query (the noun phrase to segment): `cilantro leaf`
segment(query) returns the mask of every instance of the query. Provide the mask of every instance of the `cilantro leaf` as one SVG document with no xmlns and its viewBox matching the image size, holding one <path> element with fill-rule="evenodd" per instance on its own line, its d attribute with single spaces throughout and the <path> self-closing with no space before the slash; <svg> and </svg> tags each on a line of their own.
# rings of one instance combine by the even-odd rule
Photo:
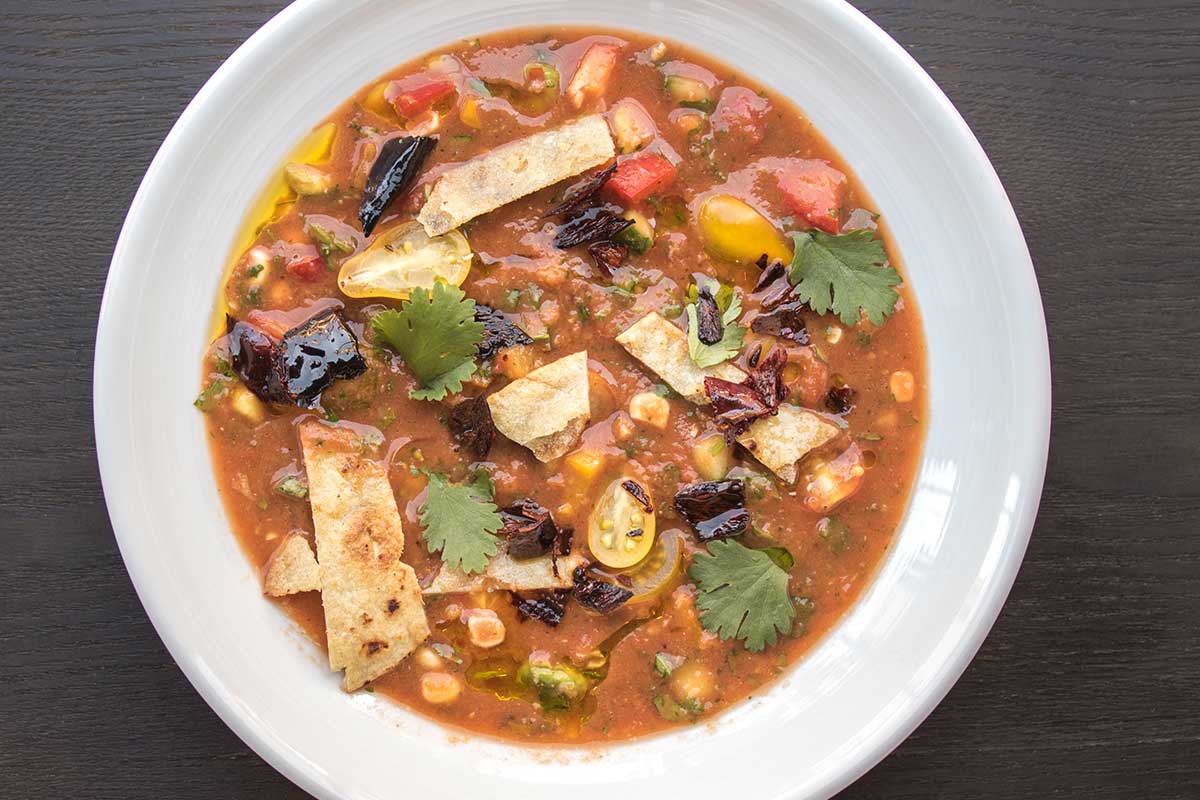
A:
<svg viewBox="0 0 1200 800">
<path fill-rule="evenodd" d="M 420 388 L 410 392 L 411 398 L 421 400 L 440 400 L 449 392 L 460 392 L 463 383 L 473 375 L 477 367 L 475 362 L 476 346 L 483 338 L 484 325 L 474 319 L 475 303 L 456 287 L 438 281 L 431 290 L 416 288 L 400 310 L 388 310 L 376 315 L 372 323 L 375 334 L 400 355 L 420 382 Z"/>
<path fill-rule="evenodd" d="M 733 540 L 718 540 L 707 545 L 707 553 L 697 554 L 688 576 L 696 582 L 699 592 L 696 602 L 703 627 L 724 640 L 735 638 L 743 640 L 747 649 L 756 652 L 776 643 L 779 634 L 790 632 L 795 611 L 788 593 L 788 574 L 775 563 L 770 554 L 748 548 Z"/>
<path fill-rule="evenodd" d="M 832 235 L 816 230 L 793 234 L 795 251 L 789 276 L 800 298 L 821 315 L 832 309 L 846 325 L 855 325 L 863 312 L 874 325 L 883 325 L 884 318 L 892 314 L 899 297 L 892 287 L 902 282 L 898 273 L 887 264 L 887 257 L 883 246 L 872 231 L 863 229 L 839 235 Z"/>
<path fill-rule="evenodd" d="M 696 365 L 702 369 L 716 365 L 735 357 L 741 349 L 747 328 L 736 323 L 742 309 L 740 298 L 730 287 L 720 286 L 713 293 L 722 312 L 723 335 L 721 339 L 712 345 L 707 345 L 700 341 L 697 305 L 695 300 L 686 306 L 689 353 Z"/>
<path fill-rule="evenodd" d="M 467 485 L 452 485 L 445 476 L 425 470 L 428 482 L 426 499 L 420 510 L 420 521 L 423 528 L 423 538 L 430 551 L 441 553 L 442 560 L 447 567 L 469 574 L 482 572 L 486 569 L 489 559 L 497 553 L 497 538 L 494 534 L 502 528 L 503 523 L 486 485 L 478 479 Z"/>
</svg>

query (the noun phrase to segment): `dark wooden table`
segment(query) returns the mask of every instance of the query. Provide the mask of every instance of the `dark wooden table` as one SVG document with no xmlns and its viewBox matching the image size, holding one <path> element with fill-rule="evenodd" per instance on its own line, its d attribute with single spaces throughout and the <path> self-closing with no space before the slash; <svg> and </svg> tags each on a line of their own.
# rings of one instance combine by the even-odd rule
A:
<svg viewBox="0 0 1200 800">
<path fill-rule="evenodd" d="M 1200 798 L 1200 358 L 1200 267 L 1197 257 L 1200 211 L 1200 5 L 1194 0 L 912 1 L 860 3 L 928 69 L 965 116 L 993 160 L 1022 221 L 1037 267 L 1049 324 L 1054 370 L 1054 429 L 1045 496 L 1025 565 L 997 626 L 962 680 L 915 735 L 843 796 L 847 798 Z M 128 204 L 159 143 L 194 92 L 231 51 L 284 3 L 280 0 L 0 0 L 0 364 L 0 796 L 7 798 L 291 798 L 303 796 L 230 733 L 181 676 L 146 619 L 118 555 L 103 503 L 94 451 L 90 400 L 93 335 L 108 261 Z"/>
</svg>

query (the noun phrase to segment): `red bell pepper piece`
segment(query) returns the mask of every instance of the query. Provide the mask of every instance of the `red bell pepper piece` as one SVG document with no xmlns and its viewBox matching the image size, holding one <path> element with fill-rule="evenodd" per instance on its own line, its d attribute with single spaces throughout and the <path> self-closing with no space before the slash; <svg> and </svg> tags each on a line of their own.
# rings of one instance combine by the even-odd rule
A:
<svg viewBox="0 0 1200 800">
<path fill-rule="evenodd" d="M 651 153 L 622 161 L 605 185 L 605 191 L 627 205 L 639 203 L 652 194 L 673 181 L 676 176 L 676 168 L 664 157 Z"/>
<path fill-rule="evenodd" d="M 796 214 L 805 219 L 810 225 L 832 234 L 837 234 L 840 229 L 840 216 L 847 189 L 847 177 L 824 161 L 816 160 L 800 161 L 795 167 L 784 170 L 778 177 L 778 185 L 783 198 Z"/>
<path fill-rule="evenodd" d="M 392 82 L 385 91 L 385 97 L 396 109 L 401 116 L 408 118 L 416 116 L 428 109 L 440 100 L 456 91 L 456 84 L 448 77 L 434 73 L 421 73 Z"/>
<path fill-rule="evenodd" d="M 286 270 L 290 276 L 304 282 L 314 282 L 320 280 L 326 271 L 324 260 L 318 254 L 310 257 L 299 257 L 287 264 Z"/>
</svg>

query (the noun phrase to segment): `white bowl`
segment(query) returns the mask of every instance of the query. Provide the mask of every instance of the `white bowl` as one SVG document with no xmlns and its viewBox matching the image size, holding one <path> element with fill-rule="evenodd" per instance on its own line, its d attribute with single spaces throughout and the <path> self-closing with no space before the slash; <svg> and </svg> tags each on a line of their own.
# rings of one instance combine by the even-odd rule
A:
<svg viewBox="0 0 1200 800">
<path fill-rule="evenodd" d="M 837 0 L 712 2 L 708 0 L 442 0 L 300 0 L 273 19 L 232 55 L 194 99 L 166 139 L 135 197 L 113 258 L 100 318 L 95 365 L 96 438 L 109 512 L 129 573 L 158 632 L 191 682 L 228 725 L 274 767 L 320 798 L 555 798 L 627 798 L 827 797 L 861 775 L 906 737 L 942 698 L 973 656 L 1001 608 L 1027 545 L 1042 485 L 1049 432 L 1049 362 L 1043 315 L 1032 265 L 1014 213 L 983 151 L 947 99 L 900 47 L 857 11 Z M 893 231 L 924 316 L 932 385 L 928 440 L 906 520 L 874 584 L 835 630 L 768 692 L 701 726 L 631 743 L 589 750 L 534 750 L 454 732 L 370 694 L 343 695 L 322 656 L 260 592 L 259 578 L 230 535 L 212 476 L 201 416 L 192 409 L 213 299 L 236 232 L 252 199 L 295 141 L 361 85 L 390 67 L 444 43 L 507 27 L 554 22 L 643 29 L 693 45 L 793 98 L 859 174 Z"/>
</svg>

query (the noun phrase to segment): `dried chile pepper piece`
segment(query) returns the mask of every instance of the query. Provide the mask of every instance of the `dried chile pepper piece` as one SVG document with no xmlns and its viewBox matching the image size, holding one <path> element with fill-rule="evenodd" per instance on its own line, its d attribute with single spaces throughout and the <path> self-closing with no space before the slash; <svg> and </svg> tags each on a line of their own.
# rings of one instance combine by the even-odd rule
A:
<svg viewBox="0 0 1200 800">
<path fill-rule="evenodd" d="M 615 162 L 608 167 L 594 174 L 573 191 L 568 194 L 560 204 L 547 212 L 545 216 L 560 216 L 572 217 L 591 201 L 616 170 L 618 164 Z"/>
<path fill-rule="evenodd" d="M 616 584 L 597 580 L 588 576 L 586 566 L 579 566 L 573 573 L 574 586 L 573 593 L 576 602 L 593 611 L 603 614 L 611 613 L 632 598 L 633 594 L 631 590 Z"/>
<path fill-rule="evenodd" d="M 766 357 L 761 359 L 742 383 L 736 383 L 707 376 L 704 381 L 705 392 L 713 406 L 717 425 L 732 436 L 740 436 L 758 419 L 774 414 L 786 395 L 783 373 L 787 358 L 785 350 L 774 347 Z"/>
<path fill-rule="evenodd" d="M 855 400 L 856 392 L 851 388 L 847 386 L 830 388 L 825 398 L 825 406 L 832 413 L 841 415 L 850 412 L 855 406 Z"/>
<path fill-rule="evenodd" d="M 461 402 L 454 406 L 449 413 L 448 425 L 450 432 L 457 443 L 478 461 L 485 459 L 495 438 L 496 430 L 489 406 L 484 396 L 480 395 Z"/>
<path fill-rule="evenodd" d="M 357 339 L 337 310 L 327 309 L 285 333 L 278 349 L 279 368 L 284 380 L 286 393 L 297 406 L 310 407 L 316 404 L 322 392 L 336 379 L 351 379 L 365 372 L 367 366 L 358 349 Z"/>
<path fill-rule="evenodd" d="M 474 319 L 484 325 L 483 337 L 477 346 L 477 353 L 481 359 L 488 359 L 493 357 L 501 350 L 509 347 L 532 344 L 533 340 L 527 333 L 509 320 L 505 314 L 489 306 L 476 302 Z"/>
<path fill-rule="evenodd" d="M 750 327 L 754 332 L 789 339 L 801 345 L 809 345 L 810 339 L 802 313 L 807 304 L 797 298 L 783 303 L 776 304 L 768 310 L 754 318 Z M 766 299 L 762 304 L 766 308 Z"/>
<path fill-rule="evenodd" d="M 534 619 L 545 624 L 550 627 L 557 627 L 565 617 L 566 602 L 570 595 L 569 590 L 556 590 L 529 595 L 511 594 L 512 600 L 520 620 Z"/>
<path fill-rule="evenodd" d="M 240 322 L 227 315 L 227 329 L 231 366 L 249 390 L 264 402 L 288 403 L 292 400 L 287 394 L 284 381 L 278 367 L 279 363 L 277 357 L 279 342 L 249 322 Z"/>
<path fill-rule="evenodd" d="M 425 161 L 436 146 L 436 138 L 417 136 L 391 139 L 384 143 L 369 172 L 359 213 L 363 234 L 370 236 L 387 207 L 395 197 L 407 190 L 412 184 Z"/>
<path fill-rule="evenodd" d="M 522 498 L 501 510 L 500 514 L 503 524 L 503 531 L 507 539 L 507 550 L 509 555 L 515 559 L 528 559 L 540 557 L 552 551 L 560 540 L 560 531 L 548 510 L 530 498 Z"/>
<path fill-rule="evenodd" d="M 588 251 L 600 272 L 607 278 L 611 279 L 614 271 L 622 264 L 628 254 L 628 249 L 626 245 L 609 241 L 594 242 L 588 246 Z"/>
<path fill-rule="evenodd" d="M 555 247 L 562 249 L 594 242 L 608 241 L 633 224 L 632 220 L 622 218 L 608 208 L 598 207 L 586 210 L 559 227 L 553 243 Z"/>
<path fill-rule="evenodd" d="M 698 294 L 696 307 L 698 324 L 698 338 L 704 345 L 712 345 L 722 340 L 723 332 L 723 325 L 721 312 L 716 301 L 708 287 L 702 287 Z"/>
<path fill-rule="evenodd" d="M 675 509 L 692 527 L 700 541 L 706 542 L 715 539 L 740 535 L 749 529 L 750 517 L 745 508 L 745 483 L 740 480 L 722 480 L 689 484 L 680 488 L 675 497 Z"/>
<path fill-rule="evenodd" d="M 654 507 L 650 500 L 649 496 L 645 489 L 635 481 L 627 479 L 621 482 L 621 487 L 638 501 L 646 513 L 654 513 Z"/>
</svg>

